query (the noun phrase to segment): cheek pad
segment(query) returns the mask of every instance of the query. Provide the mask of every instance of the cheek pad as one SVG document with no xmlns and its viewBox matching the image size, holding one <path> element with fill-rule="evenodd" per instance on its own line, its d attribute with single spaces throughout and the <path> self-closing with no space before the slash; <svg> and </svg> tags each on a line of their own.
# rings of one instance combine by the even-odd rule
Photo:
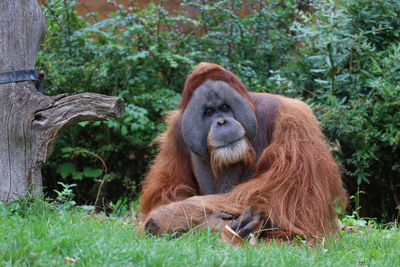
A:
<svg viewBox="0 0 400 267">
<path fill-rule="evenodd" d="M 208 157 L 207 145 L 206 144 L 207 140 L 207 136 L 210 128 L 211 123 L 207 123 L 209 124 L 204 126 L 205 122 L 203 119 L 203 105 L 197 101 L 193 97 L 189 103 L 183 115 L 182 122 L 182 129 L 183 137 L 184 141 L 189 148 L 192 152 L 200 157 L 204 158 Z"/>
<path fill-rule="evenodd" d="M 233 112 L 234 117 L 245 129 L 250 141 L 254 140 L 256 134 L 257 124 L 255 115 L 253 111 L 247 101 L 234 89 L 229 87 L 227 89 L 225 86 L 224 90 L 225 99 L 226 103 L 230 106 Z"/>
</svg>

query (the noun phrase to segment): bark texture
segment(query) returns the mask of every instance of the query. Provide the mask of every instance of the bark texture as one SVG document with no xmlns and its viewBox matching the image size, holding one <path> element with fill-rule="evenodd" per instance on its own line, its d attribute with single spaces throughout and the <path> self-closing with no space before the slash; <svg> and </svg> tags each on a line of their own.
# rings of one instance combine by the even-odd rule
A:
<svg viewBox="0 0 400 267">
<path fill-rule="evenodd" d="M 46 96 L 38 93 L 32 81 L 25 81 L 16 83 L 0 84 L 0 201 L 9 201 L 17 199 L 27 194 L 29 190 L 36 194 L 41 195 L 42 187 L 41 166 L 50 156 L 58 139 L 65 128 L 80 121 L 93 120 L 107 120 L 113 117 L 120 117 L 124 111 L 124 102 L 121 98 L 89 93 L 70 96 L 66 94 L 54 96 Z M 45 21 L 44 16 L 36 0 L 0 0 L 0 72 L 27 69 L 34 69 L 36 56 L 45 32 Z"/>
</svg>

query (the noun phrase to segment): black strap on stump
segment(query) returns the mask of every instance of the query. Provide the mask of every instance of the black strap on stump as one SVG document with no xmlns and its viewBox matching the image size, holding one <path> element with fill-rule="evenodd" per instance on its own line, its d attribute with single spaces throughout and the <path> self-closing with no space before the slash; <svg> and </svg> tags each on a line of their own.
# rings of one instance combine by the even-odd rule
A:
<svg viewBox="0 0 400 267">
<path fill-rule="evenodd" d="M 14 82 L 29 81 L 29 80 L 36 81 L 38 80 L 38 76 L 36 71 L 34 70 L 16 70 L 18 71 L 13 71 L 0 73 L 0 84 L 10 83 Z"/>
<path fill-rule="evenodd" d="M 14 71 L 4 72 L 0 73 L 0 84 L 1 84 L 26 81 L 34 81 L 35 85 L 36 88 L 39 92 L 44 93 L 43 79 L 44 79 L 44 71 L 42 70 L 38 73 L 34 70 L 16 70 L 18 71 Z"/>
</svg>

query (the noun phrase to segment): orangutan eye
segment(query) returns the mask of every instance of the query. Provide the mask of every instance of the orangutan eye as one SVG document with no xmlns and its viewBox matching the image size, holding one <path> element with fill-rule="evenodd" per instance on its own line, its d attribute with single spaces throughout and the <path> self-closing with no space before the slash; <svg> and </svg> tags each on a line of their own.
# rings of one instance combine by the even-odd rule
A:
<svg viewBox="0 0 400 267">
<path fill-rule="evenodd" d="M 207 108 L 204 113 L 206 116 L 212 116 L 214 112 L 214 109 L 212 108 Z"/>
<path fill-rule="evenodd" d="M 221 110 L 219 111 L 226 112 L 230 110 L 230 107 L 226 104 L 222 104 L 224 105 L 221 105 L 219 109 Z"/>
</svg>

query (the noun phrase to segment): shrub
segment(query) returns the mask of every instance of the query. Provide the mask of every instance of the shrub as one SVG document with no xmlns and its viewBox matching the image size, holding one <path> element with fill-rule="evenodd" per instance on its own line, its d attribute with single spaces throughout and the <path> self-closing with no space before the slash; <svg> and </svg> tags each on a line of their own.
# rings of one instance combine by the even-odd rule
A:
<svg viewBox="0 0 400 267">
<path fill-rule="evenodd" d="M 317 1 L 315 5 L 315 13 L 310 16 L 303 15 L 303 23 L 294 23 L 292 28 L 303 47 L 297 50 L 297 57 L 281 73 L 297 92 L 311 103 L 320 119 L 328 138 L 336 143 L 336 149 L 341 151 L 336 154 L 343 166 L 345 182 L 351 194 L 355 194 L 358 190 L 366 193 L 361 195 L 361 215 L 389 219 L 394 219 L 397 214 L 395 208 L 399 206 L 400 158 L 400 60 L 400 45 L 399 41 L 400 23 L 400 2 L 392 1 L 352 0 L 354 1 Z"/>
<path fill-rule="evenodd" d="M 85 91 L 121 96 L 125 99 L 127 112 L 122 118 L 106 122 L 82 123 L 72 127 L 64 134 L 44 171 L 44 181 L 50 193 L 61 178 L 66 183 L 79 184 L 74 189 L 78 202 L 94 202 L 103 170 L 97 156 L 106 161 L 108 172 L 102 198 L 105 204 L 118 199 L 131 200 L 137 197 L 138 186 L 155 151 L 149 144 L 164 127 L 161 118 L 165 111 L 172 109 L 179 100 L 185 77 L 199 61 L 211 61 L 222 65 L 237 74 L 251 91 L 278 93 L 303 99 L 313 107 L 330 142 L 330 146 L 343 168 L 344 181 L 351 195 L 357 195 L 356 210 L 361 205 L 360 215 L 392 220 L 398 214 L 394 208 L 399 207 L 400 155 L 400 71 L 400 2 L 393 0 L 386 1 L 358 0 L 347 1 L 339 0 L 309 1 L 311 13 L 305 13 L 297 8 L 306 1 L 245 1 L 252 4 L 251 13 L 245 16 L 238 11 L 243 8 L 241 0 L 205 1 L 186 0 L 182 3 L 197 11 L 195 19 L 184 13 L 172 17 L 162 6 L 149 4 L 146 9 L 138 10 L 133 3 L 127 8 L 120 6 L 105 20 L 99 21 L 93 13 L 80 18 L 74 10 L 76 1 L 59 1 L 51 0 L 43 7 L 47 17 L 47 37 L 39 57 L 39 66 L 47 71 L 46 89 L 49 94 L 64 93 L 79 93 Z M 180 29 L 183 24 L 190 30 L 184 34 Z"/>
</svg>

